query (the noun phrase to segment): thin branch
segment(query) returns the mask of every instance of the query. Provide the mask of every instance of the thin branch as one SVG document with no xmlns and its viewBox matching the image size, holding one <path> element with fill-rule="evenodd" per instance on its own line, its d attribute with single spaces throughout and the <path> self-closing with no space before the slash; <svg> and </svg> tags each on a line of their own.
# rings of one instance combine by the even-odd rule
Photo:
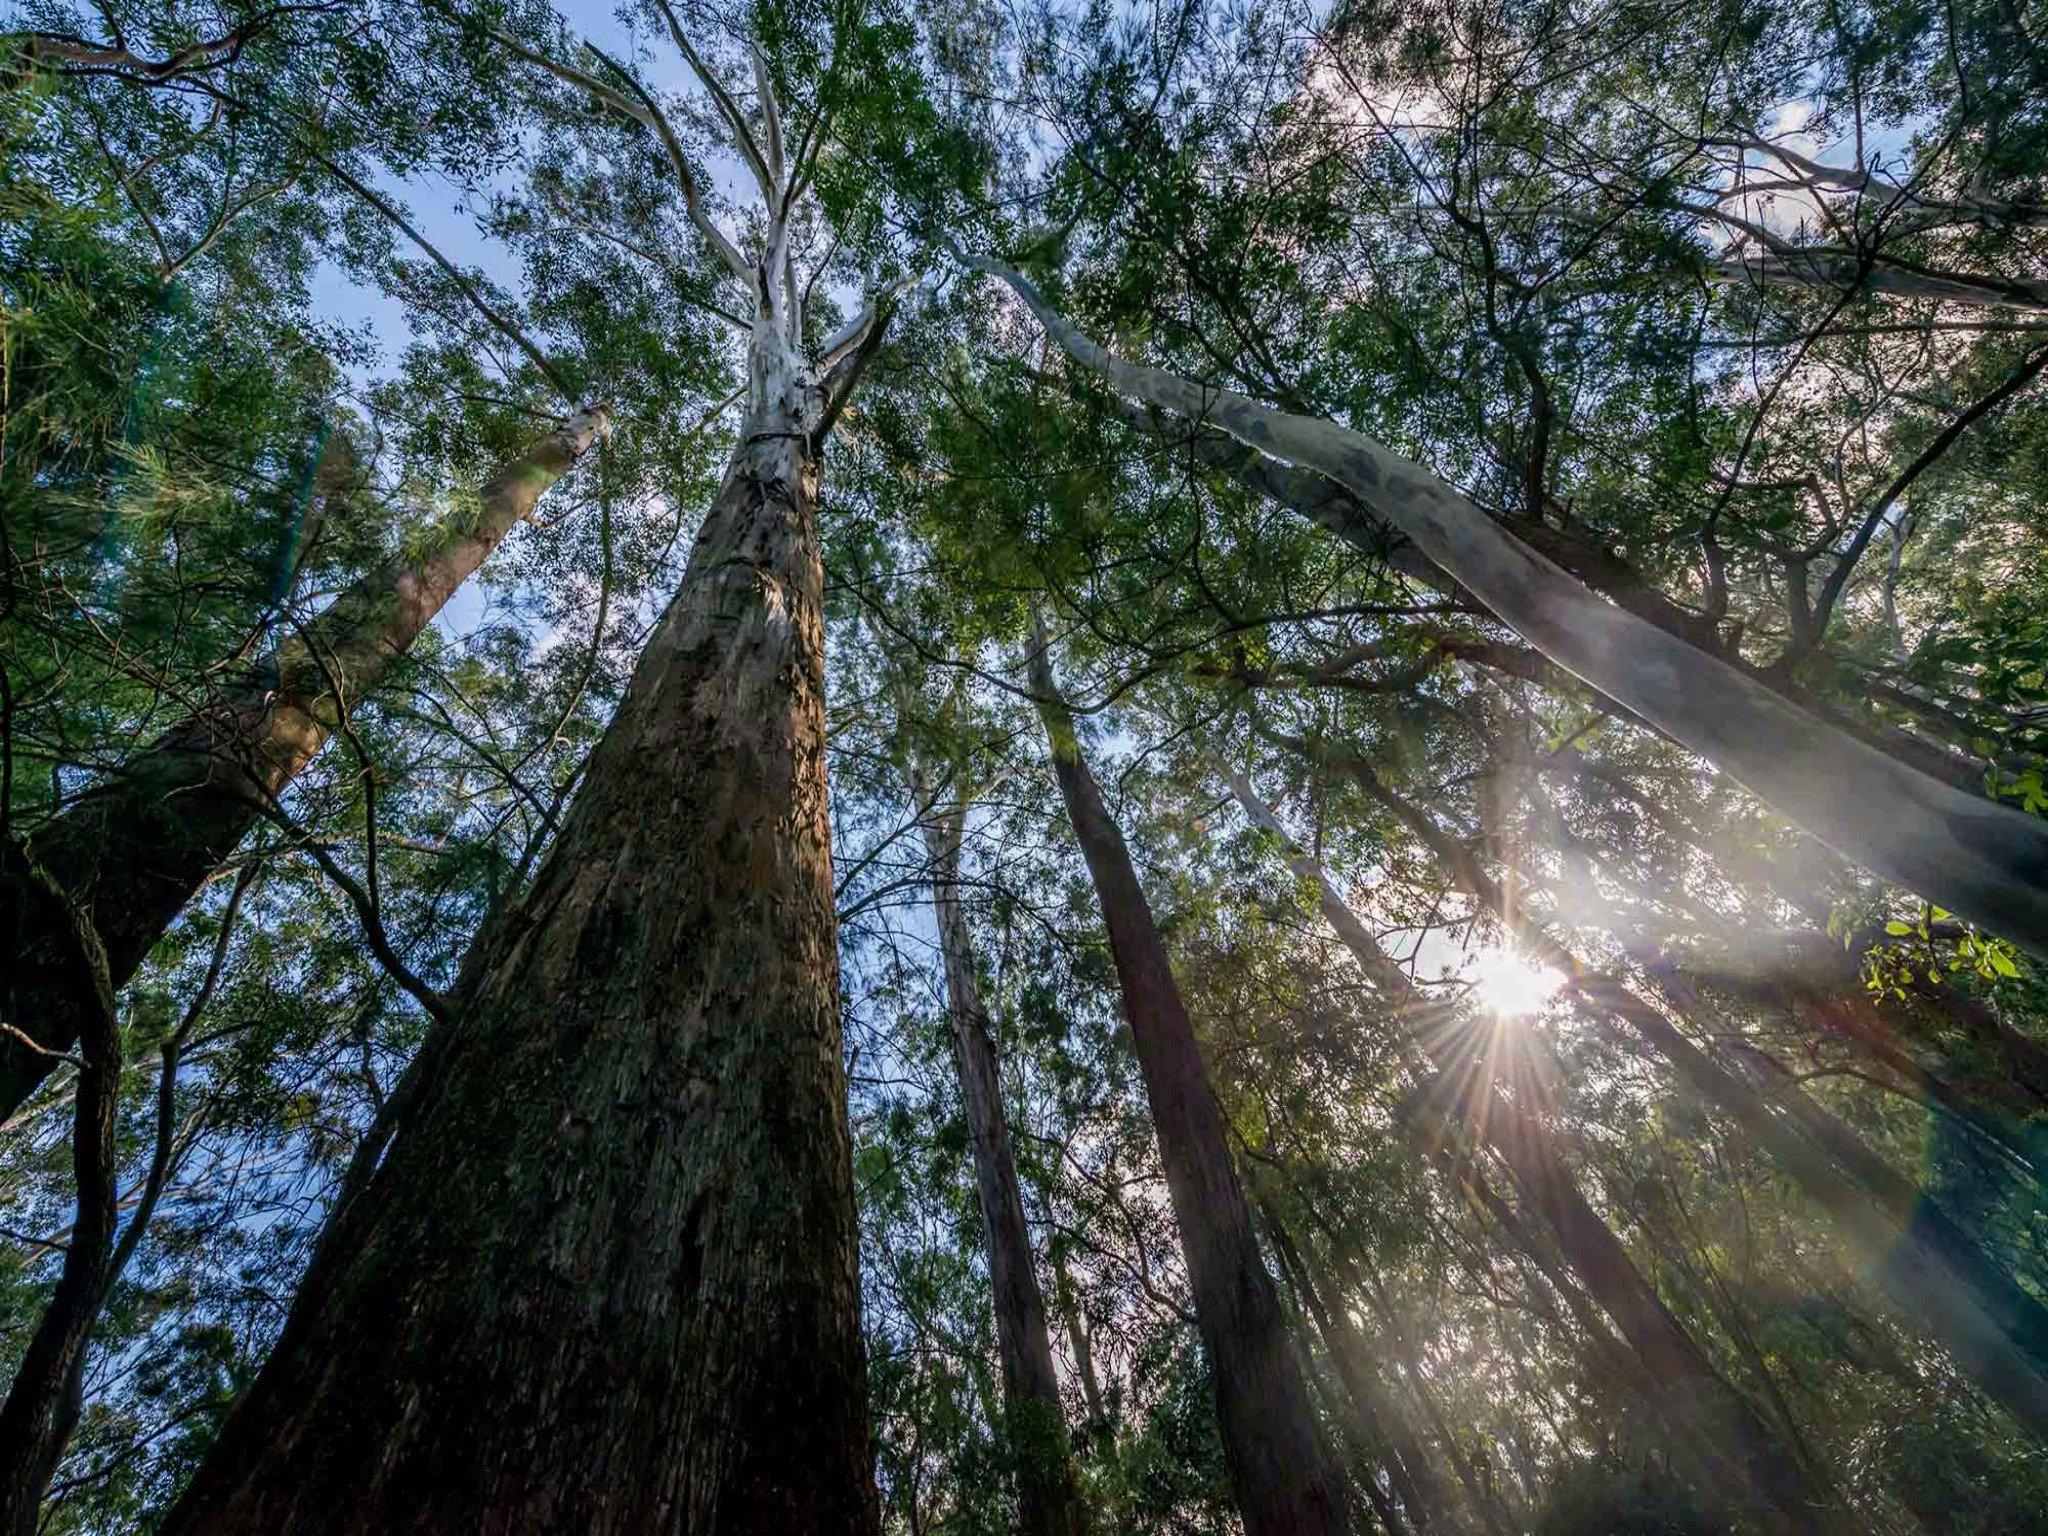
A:
<svg viewBox="0 0 2048 1536">
<path fill-rule="evenodd" d="M 779 176 L 771 172 L 769 163 L 756 143 L 737 104 L 693 48 L 667 0 L 653 0 L 676 46 L 713 99 L 733 132 L 736 146 L 757 180 L 766 206 L 772 217 L 781 190 Z"/>
<path fill-rule="evenodd" d="M 100 43 L 68 33 L 33 33 L 26 36 L 24 51 L 32 61 L 52 61 L 67 76 L 109 76 L 157 85 L 236 63 L 248 43 L 286 17 L 295 14 L 324 14 L 342 9 L 338 3 L 277 6 L 260 13 L 218 37 L 189 44 L 160 59 L 143 58 L 122 43 Z"/>
<path fill-rule="evenodd" d="M 490 35 L 516 56 L 587 92 L 605 105 L 650 129 L 660 142 L 680 183 L 688 216 L 724 264 L 751 286 L 753 274 L 746 260 L 704 209 L 698 180 L 671 125 L 633 73 L 588 42 L 581 45 L 613 71 L 636 99 L 630 99 L 590 74 L 534 50 L 495 28 Z"/>
<path fill-rule="evenodd" d="M 1787 654 L 1787 661 L 1796 661 L 1819 644 L 1830 621 L 1834 607 L 1860 559 L 1893 505 L 1971 426 L 2007 402 L 2048 368 L 2048 345 L 2033 350 L 2009 378 L 1947 424 L 1877 498 L 1823 586 L 1805 635 Z"/>
</svg>

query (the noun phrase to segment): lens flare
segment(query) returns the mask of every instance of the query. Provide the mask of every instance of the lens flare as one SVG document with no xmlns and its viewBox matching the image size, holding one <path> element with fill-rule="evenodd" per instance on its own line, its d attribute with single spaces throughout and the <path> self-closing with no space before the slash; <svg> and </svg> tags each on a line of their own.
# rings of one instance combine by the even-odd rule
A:
<svg viewBox="0 0 2048 1536">
<path fill-rule="evenodd" d="M 1474 997 L 1485 1011 L 1499 1018 L 1520 1018 L 1536 1014 L 1564 982 L 1564 976 L 1556 970 L 1531 961 L 1508 949 L 1484 949 L 1473 954 L 1466 971 L 1474 986 Z"/>
</svg>

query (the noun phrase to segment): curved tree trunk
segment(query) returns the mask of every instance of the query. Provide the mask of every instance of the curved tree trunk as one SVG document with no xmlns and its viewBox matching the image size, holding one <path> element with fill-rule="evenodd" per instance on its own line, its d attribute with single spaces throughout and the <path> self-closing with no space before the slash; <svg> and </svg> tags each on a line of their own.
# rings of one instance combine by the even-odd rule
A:
<svg viewBox="0 0 2048 1536">
<path fill-rule="evenodd" d="M 1151 1110 L 1212 1376 L 1227 1463 L 1247 1536 L 1331 1536 L 1348 1530 L 1343 1483 L 1329 1461 L 1269 1274 L 1264 1266 L 1228 1145 L 1226 1128 L 1154 919 L 1123 841 L 1080 750 L 1070 714 L 1060 702 L 1041 633 L 1030 654 L 1031 682 L 1051 745 L 1058 782 L 1100 902 Z"/>
<path fill-rule="evenodd" d="M 972 941 L 957 890 L 965 803 L 926 819 L 922 829 L 932 869 L 932 897 L 945 973 L 951 1036 L 983 1224 L 1003 1378 L 1005 1440 L 1017 1465 L 1019 1530 L 1026 1536 L 1082 1536 L 1090 1524 L 1074 1475 L 1043 1299 L 1034 1270 L 1032 1248 L 1001 1093 L 996 1052 L 981 995 Z"/>
<path fill-rule="evenodd" d="M 476 523 L 446 530 L 437 550 L 421 560 L 396 560 L 360 577 L 277 652 L 275 674 L 182 721 L 34 837 L 28 852 L 75 904 L 94 913 L 115 990 L 126 984 L 182 909 L 234 851 L 273 800 L 320 750 L 345 709 L 378 683 L 458 589 L 607 428 L 606 412 L 594 408 L 581 413 L 501 468 L 485 486 Z M 75 996 L 64 987 L 66 935 L 32 916 L 36 904 L 11 888 L 0 888 L 0 1017 L 34 1037 L 0 1036 L 0 1121 L 14 1112 L 77 1040 L 83 1019 Z"/>
<path fill-rule="evenodd" d="M 841 1536 L 876 1532 L 839 1010 L 824 746 L 822 571 L 817 531 L 816 398 L 787 342 L 757 322 L 743 435 L 688 564 L 529 895 L 479 939 L 382 1163 L 334 1218 L 274 1353 L 164 1528 L 172 1536 L 368 1536 L 372 1533 L 502 1536 L 696 1536 L 745 1531 Z"/>
<path fill-rule="evenodd" d="M 1000 262 L 968 255 L 964 261 L 1007 282 L 1070 357 L 1131 398 L 1197 423 L 1212 423 L 1252 448 L 1335 480 L 1546 656 L 1747 787 L 1762 800 L 1853 861 L 2048 959 L 2048 823 L 1937 780 L 1822 722 L 1727 664 L 1590 591 L 1585 585 L 1493 521 L 1477 504 L 1427 471 L 1365 436 L 1330 422 L 1281 412 L 1243 396 L 1119 359 L 1063 318 L 1023 276 Z M 1375 548 L 1376 531 L 1368 526 L 1345 536 Z"/>
<path fill-rule="evenodd" d="M 1858 718 L 1810 692 L 1787 675 L 1749 664 L 1722 637 L 1714 620 L 1669 599 L 1613 550 L 1578 532 L 1524 519 L 1506 531 L 1610 601 L 1687 644 L 1719 659 L 1813 716 L 1818 727 L 1844 730 L 1912 768 L 1982 798 L 1987 762 L 1887 723 Z M 1118 415 L 1134 430 L 1170 443 L 1206 468 L 1232 477 L 1255 493 L 1306 516 L 1403 575 L 1463 606 L 1483 606 L 1403 535 L 1328 476 L 1279 461 L 1225 434 L 1121 398 L 1113 403 Z M 1561 672 L 1538 653 L 1479 640 L 1458 640 L 1439 647 L 1460 659 L 1553 687 Z M 1641 718 L 1610 698 L 1618 714 L 1641 723 Z"/>
</svg>

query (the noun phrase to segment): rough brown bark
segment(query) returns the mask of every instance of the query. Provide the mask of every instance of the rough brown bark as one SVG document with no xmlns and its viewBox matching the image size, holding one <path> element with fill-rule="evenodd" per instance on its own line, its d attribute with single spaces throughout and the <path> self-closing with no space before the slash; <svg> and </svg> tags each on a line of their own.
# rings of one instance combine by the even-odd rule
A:
<svg viewBox="0 0 2048 1536">
<path fill-rule="evenodd" d="M 932 897 L 945 973 L 951 1038 L 982 1217 L 1003 1379 L 1004 1433 L 1017 1467 L 1019 1530 L 1026 1536 L 1080 1536 L 1090 1525 L 1073 1469 L 1042 1294 L 1038 1283 L 999 1080 L 997 1055 L 981 993 L 971 937 L 958 891 L 965 802 L 925 819 L 922 829 L 932 870 Z"/>
<path fill-rule="evenodd" d="M 112 1274 L 117 1208 L 116 1122 L 122 1066 L 120 1030 L 104 954 L 89 913 L 70 906 L 11 841 L 0 845 L 0 870 L 67 938 L 62 987 L 81 1026 L 72 1146 L 77 1208 L 57 1284 L 36 1326 L 0 1411 L 0 1532 L 7 1536 L 35 1536 L 43 1497 L 81 1411 L 83 1372 L 88 1343 Z"/>
<path fill-rule="evenodd" d="M 95 914 L 114 988 L 124 986 L 181 910 L 233 852 L 277 795 L 318 753 L 344 710 L 371 688 L 556 480 L 569 470 L 607 426 L 603 410 L 582 412 L 502 467 L 486 484 L 475 524 L 447 529 L 433 553 L 418 560 L 396 560 L 360 577 L 300 632 L 278 646 L 274 676 L 253 680 L 226 699 L 181 721 L 31 839 L 29 853 L 73 902 Z M 35 1043 L 0 1035 L 0 1121 L 13 1113 L 76 1041 L 85 1016 L 64 981 L 68 939 L 10 879 L 0 881 L 0 1019 L 29 1033 Z"/>
<path fill-rule="evenodd" d="M 1032 684 L 1049 737 L 1059 786 L 1097 892 L 1143 1076 L 1191 1283 L 1198 1324 L 1208 1353 L 1227 1463 L 1247 1536 L 1332 1536 L 1348 1529 L 1342 1480 L 1331 1467 L 1269 1274 L 1265 1268 L 1228 1145 L 1226 1128 L 1154 919 L 1121 836 L 1079 747 L 1070 715 L 1060 701 L 1042 636 L 1029 657 Z"/>
<path fill-rule="evenodd" d="M 1708 1475 L 1733 1480 L 1770 1527 L 1787 1533 L 1835 1529 L 1835 1513 L 1814 1490 L 1740 1394 L 1723 1378 L 1641 1273 L 1611 1229 L 1581 1192 L 1543 1118 L 1494 1085 L 1469 1118 L 1477 1135 L 1501 1161 L 1521 1198 L 1542 1217 L 1575 1275 L 1617 1326 L 1643 1366 L 1644 1377 L 1632 1377 L 1676 1430 L 1687 1448 L 1701 1454 Z M 1315 886 L 1324 918 L 1399 1016 L 1414 1020 L 1425 1014 L 1409 976 L 1386 954 L 1314 860 L 1286 840 L 1271 812 L 1240 775 L 1232 779 L 1233 792 L 1255 822 L 1282 839 L 1291 870 Z M 1423 1028 L 1416 1037 L 1440 1070 L 1461 1083 L 1468 1071 L 1444 1031 Z M 1451 1102 L 1463 1102 L 1462 1087 Z"/>
<path fill-rule="evenodd" d="M 815 389 L 770 325 L 757 322 L 743 435 L 673 601 L 654 633 L 531 893 L 475 947 L 382 1163 L 334 1219 L 274 1353 L 165 1527 L 170 1536 L 368 1536 L 372 1533 L 618 1536 L 875 1533 L 838 991 L 824 755 L 822 570 L 816 525 Z"/>
</svg>

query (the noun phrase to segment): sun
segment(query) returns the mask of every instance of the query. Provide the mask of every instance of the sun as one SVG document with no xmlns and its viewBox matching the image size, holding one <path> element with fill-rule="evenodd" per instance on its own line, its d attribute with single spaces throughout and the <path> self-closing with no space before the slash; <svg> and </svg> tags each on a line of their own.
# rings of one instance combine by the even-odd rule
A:
<svg viewBox="0 0 2048 1536">
<path fill-rule="evenodd" d="M 1559 971 L 1529 960 L 1508 948 L 1489 948 L 1473 952 L 1466 973 L 1473 983 L 1475 999 L 1486 1012 L 1500 1018 L 1523 1018 L 1537 1013 L 1566 980 Z"/>
</svg>

